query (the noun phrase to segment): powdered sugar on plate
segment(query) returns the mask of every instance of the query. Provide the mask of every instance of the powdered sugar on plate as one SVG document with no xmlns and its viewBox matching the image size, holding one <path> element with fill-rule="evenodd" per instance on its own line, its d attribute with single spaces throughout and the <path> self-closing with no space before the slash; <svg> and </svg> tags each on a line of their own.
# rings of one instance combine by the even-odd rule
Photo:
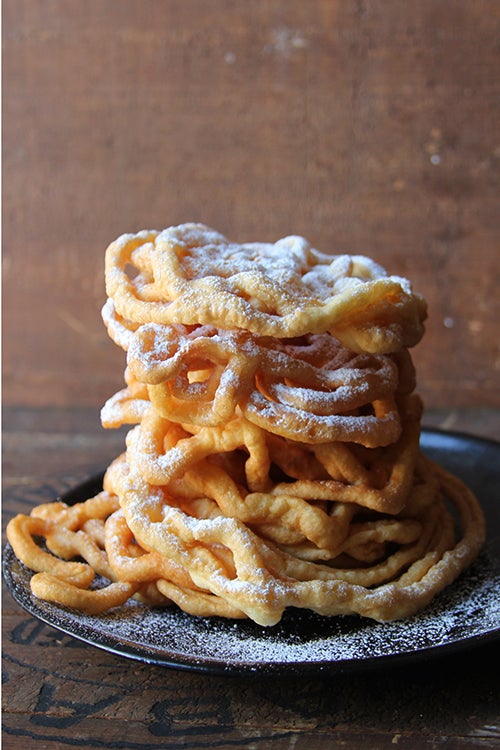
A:
<svg viewBox="0 0 500 750">
<path fill-rule="evenodd" d="M 7 582 L 18 603 L 41 620 L 62 631 L 101 648 L 128 657 L 165 666 L 172 666 L 210 672 L 298 672 L 339 670 L 365 666 L 388 659 L 418 657 L 448 647 L 458 648 L 500 632 L 500 605 L 498 599 L 500 576 L 498 564 L 485 553 L 462 578 L 442 593 L 431 606 L 418 616 L 391 623 L 378 623 L 357 617 L 324 618 L 305 611 L 289 610 L 278 625 L 272 628 L 261 627 L 250 621 L 192 617 L 175 608 L 157 609 L 131 601 L 106 615 L 90 616 L 35 599 L 29 589 L 30 573 L 7 548 L 4 561 Z"/>
</svg>

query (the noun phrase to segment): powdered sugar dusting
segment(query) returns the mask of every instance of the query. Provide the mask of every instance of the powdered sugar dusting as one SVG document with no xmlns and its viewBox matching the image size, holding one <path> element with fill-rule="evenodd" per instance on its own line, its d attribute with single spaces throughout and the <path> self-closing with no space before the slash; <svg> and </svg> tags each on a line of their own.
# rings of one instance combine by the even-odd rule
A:
<svg viewBox="0 0 500 750">
<path fill-rule="evenodd" d="M 313 299 L 328 299 L 332 293 L 344 291 L 348 287 L 354 288 L 363 281 L 387 277 L 386 270 L 369 257 L 358 255 L 329 255 L 312 248 L 304 237 L 293 235 L 285 237 L 274 243 L 257 242 L 233 243 L 217 232 L 203 225 L 188 224 L 177 227 L 170 227 L 160 233 L 158 240 L 176 248 L 186 279 L 192 280 L 213 277 L 224 279 L 234 276 L 252 274 L 276 283 L 283 289 Z M 400 278 L 390 277 L 400 282 Z"/>
</svg>

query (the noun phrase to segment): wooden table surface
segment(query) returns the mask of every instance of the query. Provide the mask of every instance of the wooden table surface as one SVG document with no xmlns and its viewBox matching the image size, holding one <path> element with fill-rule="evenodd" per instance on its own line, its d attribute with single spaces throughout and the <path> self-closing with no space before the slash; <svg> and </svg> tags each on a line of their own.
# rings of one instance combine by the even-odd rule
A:
<svg viewBox="0 0 500 750">
<path fill-rule="evenodd" d="M 362 673 L 302 678 L 206 675 L 148 665 L 110 654 L 66 636 L 24 613 L 6 591 L 3 602 L 4 686 L 3 744 L 5 748 L 27 748 L 36 740 L 39 750 L 71 747 L 141 749 L 154 748 L 229 748 L 317 750 L 328 747 L 363 748 L 490 748 L 500 746 L 498 645 L 479 646 L 458 656 L 442 656 L 425 662 Z M 32 505 L 49 499 L 105 467 L 123 447 L 123 432 L 101 430 L 97 410 L 33 409 L 7 409 L 4 415 L 4 524 L 16 512 L 28 512 Z M 500 436 L 499 412 L 453 412 L 428 413 L 424 423 L 496 438 Z"/>
</svg>

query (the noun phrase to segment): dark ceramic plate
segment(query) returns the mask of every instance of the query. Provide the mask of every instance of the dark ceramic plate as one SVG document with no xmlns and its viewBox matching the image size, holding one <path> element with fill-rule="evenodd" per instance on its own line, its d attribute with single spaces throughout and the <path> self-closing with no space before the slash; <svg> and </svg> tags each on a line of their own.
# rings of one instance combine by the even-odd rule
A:
<svg viewBox="0 0 500 750">
<path fill-rule="evenodd" d="M 204 672 L 234 674 L 257 672 L 299 674 L 352 670 L 417 659 L 465 648 L 497 638 L 500 632 L 500 514 L 496 504 L 500 478 L 500 443 L 436 430 L 423 430 L 421 445 L 425 453 L 461 478 L 477 493 L 487 517 L 488 539 L 485 550 L 468 571 L 436 598 L 426 610 L 417 616 L 393 623 L 380 624 L 354 616 L 324 618 L 300 610 L 289 610 L 277 626 L 265 629 L 251 622 L 192 617 L 176 609 L 153 609 L 131 602 L 103 616 L 90 616 L 33 598 L 29 588 L 30 573 L 15 557 L 9 545 L 4 550 L 3 573 L 10 592 L 19 605 L 40 620 L 69 635 L 110 652 L 151 664 Z M 101 477 L 96 477 L 75 488 L 62 498 L 70 504 L 85 499 L 100 489 Z"/>
</svg>

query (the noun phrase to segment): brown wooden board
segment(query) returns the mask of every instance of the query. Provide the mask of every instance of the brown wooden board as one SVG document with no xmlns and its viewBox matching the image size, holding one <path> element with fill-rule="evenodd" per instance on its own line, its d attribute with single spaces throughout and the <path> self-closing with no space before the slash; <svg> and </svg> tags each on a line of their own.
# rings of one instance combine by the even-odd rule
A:
<svg viewBox="0 0 500 750">
<path fill-rule="evenodd" d="M 6 0 L 3 4 L 3 67 L 4 401 L 16 405 L 99 405 L 122 383 L 123 355 L 108 339 L 98 313 L 104 300 L 103 256 L 106 246 L 119 234 L 195 220 L 206 222 L 236 240 L 274 240 L 288 233 L 303 234 L 322 251 L 366 253 L 395 273 L 409 276 L 429 301 L 428 334 L 415 352 L 420 388 L 429 407 L 499 406 L 498 351 L 498 220 L 499 10 L 496 0 L 441 2 L 301 0 L 89 0 L 85 2 Z"/>
</svg>

